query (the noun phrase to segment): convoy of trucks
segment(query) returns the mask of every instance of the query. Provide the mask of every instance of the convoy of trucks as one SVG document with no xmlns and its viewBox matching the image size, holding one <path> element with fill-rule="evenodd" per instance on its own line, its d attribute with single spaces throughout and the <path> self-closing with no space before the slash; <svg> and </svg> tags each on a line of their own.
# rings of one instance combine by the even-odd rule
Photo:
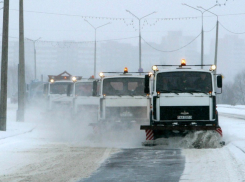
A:
<svg viewBox="0 0 245 182">
<path fill-rule="evenodd" d="M 38 84 L 43 86 L 43 96 L 46 103 L 46 111 L 68 111 L 72 117 L 78 121 L 89 120 L 90 125 L 96 128 L 97 133 L 109 129 L 120 129 L 121 133 L 125 129 L 135 126 L 140 130 L 145 130 L 146 136 L 146 140 L 142 145 L 157 145 L 156 141 L 162 138 L 177 137 L 184 137 L 191 132 L 192 133 L 199 131 L 212 131 L 213 135 L 222 137 L 222 130 L 219 123 L 216 102 L 216 95 L 222 93 L 222 75 L 216 74 L 216 65 L 187 65 L 184 59 L 180 65 L 156 65 L 152 67 L 153 73 L 133 72 L 129 72 L 126 67 L 123 72 L 106 72 L 100 73 L 100 78 L 96 79 L 93 77 L 85 79 L 80 76 L 73 76 L 66 71 L 58 75 L 49 75 L 49 81 L 46 83 L 43 82 Z M 210 70 L 202 69 L 207 66 L 210 66 Z"/>
</svg>

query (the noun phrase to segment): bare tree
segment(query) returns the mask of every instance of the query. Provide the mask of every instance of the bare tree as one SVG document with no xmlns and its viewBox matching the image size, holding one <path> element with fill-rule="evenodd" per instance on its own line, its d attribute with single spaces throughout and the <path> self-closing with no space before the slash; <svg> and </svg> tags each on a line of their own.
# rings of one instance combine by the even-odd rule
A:
<svg viewBox="0 0 245 182">
<path fill-rule="evenodd" d="M 233 83 L 226 83 L 225 85 L 224 83 L 222 90 L 222 94 L 218 95 L 217 98 L 217 103 L 220 104 L 225 104 L 234 105 L 236 104 L 235 95 L 233 87 Z"/>
<path fill-rule="evenodd" d="M 236 104 L 245 104 L 245 70 L 241 71 L 243 72 L 238 73 L 235 77 L 234 84 L 233 83 L 233 88 L 235 95 L 234 95 L 236 102 Z"/>
</svg>

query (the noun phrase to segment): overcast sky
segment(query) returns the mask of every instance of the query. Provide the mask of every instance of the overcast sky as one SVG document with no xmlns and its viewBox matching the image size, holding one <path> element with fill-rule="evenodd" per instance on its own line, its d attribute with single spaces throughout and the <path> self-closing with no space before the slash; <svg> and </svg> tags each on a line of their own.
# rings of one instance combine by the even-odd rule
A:
<svg viewBox="0 0 245 182">
<path fill-rule="evenodd" d="M 65 40 L 72 41 L 94 41 L 94 30 L 84 19 L 88 20 L 94 27 L 98 27 L 107 23 L 112 23 L 97 29 L 97 40 L 117 39 L 134 37 L 138 36 L 138 25 L 139 21 L 132 15 L 125 10 L 128 10 L 136 16 L 140 18 L 155 12 L 157 12 L 141 20 L 141 25 L 142 37 L 149 42 L 153 42 L 160 43 L 161 38 L 169 31 L 178 31 L 182 30 L 184 35 L 190 35 L 197 36 L 201 30 L 201 12 L 181 4 L 185 3 L 193 7 L 201 6 L 207 9 L 213 6 L 218 2 L 223 5 L 212 8 L 211 11 L 219 16 L 220 26 L 220 38 L 225 34 L 232 34 L 225 30 L 222 26 L 231 31 L 237 33 L 245 32 L 245 0 L 187 0 L 138 0 L 24 0 L 25 37 L 35 39 L 42 37 L 42 40 L 48 40 L 61 41 Z M 18 37 L 18 20 L 19 0 L 10 0 L 10 29 L 9 36 L 14 37 Z M 203 14 L 204 21 L 203 22 L 204 30 L 208 31 L 214 28 L 217 17 L 207 12 Z M 207 41 L 211 38 L 215 38 L 215 28 L 211 31 L 205 33 L 205 40 Z M 137 45 L 138 39 L 130 39 L 128 40 Z M 240 37 L 244 38 L 244 34 L 239 34 Z"/>
</svg>

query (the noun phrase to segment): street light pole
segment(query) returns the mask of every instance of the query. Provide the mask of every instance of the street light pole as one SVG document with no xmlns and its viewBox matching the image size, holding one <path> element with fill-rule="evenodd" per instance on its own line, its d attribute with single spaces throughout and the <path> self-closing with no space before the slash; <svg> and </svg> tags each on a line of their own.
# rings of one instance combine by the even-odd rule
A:
<svg viewBox="0 0 245 182">
<path fill-rule="evenodd" d="M 34 40 L 27 38 L 26 39 L 33 42 L 34 46 L 34 69 L 35 81 L 36 79 L 36 69 L 37 71 L 36 66 L 36 42 L 42 38 L 40 36 L 38 39 Z"/>
<path fill-rule="evenodd" d="M 25 64 L 24 45 L 24 21 L 23 4 L 23 0 L 19 0 L 19 57 L 18 76 L 18 104 L 17 117 L 17 121 L 24 121 L 25 107 L 25 96 L 26 92 L 25 77 Z"/>
<path fill-rule="evenodd" d="M 141 50 L 141 21 L 142 19 L 155 13 L 157 13 L 155 11 L 151 13 L 140 18 L 138 17 L 128 10 L 125 10 L 132 15 L 137 19 L 138 19 L 139 23 L 139 72 L 140 72 L 142 68 L 141 65 L 141 55 L 142 57 Z"/>
<path fill-rule="evenodd" d="M 4 0 L 3 18 L 2 37 L 2 48 L 1 67 L 1 83 L 0 102 L 0 131 L 6 131 L 6 124 L 7 118 L 6 120 L 7 110 L 7 88 L 8 64 L 8 44 L 9 26 L 9 0 Z"/>
<path fill-rule="evenodd" d="M 218 46 L 218 30 L 219 26 L 218 15 L 210 11 L 208 10 L 210 9 L 206 9 L 200 6 L 197 7 L 200 8 L 216 16 L 217 17 L 216 26 L 216 34 L 215 49 L 215 54 L 214 63 L 217 67 L 217 60 Z M 214 73 L 216 74 L 217 69 L 215 69 Z"/>
<path fill-rule="evenodd" d="M 202 23 L 201 38 L 201 65 L 203 65 L 203 61 L 204 49 L 204 38 L 203 23 L 203 14 L 207 11 L 213 8 L 213 7 L 217 6 L 217 4 L 208 9 L 208 10 L 202 11 L 196 8 L 191 6 L 184 3 L 181 5 L 184 5 L 196 10 L 200 12 L 201 12 L 202 16 Z M 201 66 L 201 69 L 203 69 L 203 66 Z"/>
<path fill-rule="evenodd" d="M 96 78 L 96 53 L 97 47 L 96 49 L 97 44 L 96 46 L 96 40 L 97 42 L 96 38 L 97 34 L 96 36 L 97 29 L 109 24 L 110 24 L 110 22 L 97 27 L 94 27 L 89 21 L 85 20 L 95 31 L 95 36 L 94 51 L 94 78 Z"/>
</svg>

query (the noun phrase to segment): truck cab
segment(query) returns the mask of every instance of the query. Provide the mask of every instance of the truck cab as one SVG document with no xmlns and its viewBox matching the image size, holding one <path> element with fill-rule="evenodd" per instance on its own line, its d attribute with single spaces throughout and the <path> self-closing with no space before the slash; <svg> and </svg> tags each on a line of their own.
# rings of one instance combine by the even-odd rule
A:
<svg viewBox="0 0 245 182">
<path fill-rule="evenodd" d="M 72 85 L 71 94 L 68 95 L 73 97 L 73 104 L 72 115 L 74 119 L 88 119 L 97 122 L 98 120 L 99 101 L 100 101 L 99 95 L 100 83 L 98 79 L 94 79 L 92 76 L 91 78 L 79 80 Z"/>
<path fill-rule="evenodd" d="M 104 73 L 100 73 L 101 80 L 100 97 L 99 120 L 99 124 L 108 123 L 115 123 L 123 125 L 129 125 L 134 123 L 139 124 L 147 123 L 150 117 L 149 113 L 150 109 L 150 98 L 148 94 L 144 93 L 144 75 L 140 75 L 138 72 L 134 73 L 128 73 L 127 68 L 125 72 L 115 74 L 115 72 L 113 76 L 105 76 L 106 72 Z"/>
<path fill-rule="evenodd" d="M 218 117 L 218 113 L 216 109 L 216 95 L 222 92 L 222 76 L 215 74 L 215 65 L 186 65 L 185 61 L 180 65 L 163 65 L 153 66 L 154 75 L 146 76 L 146 82 L 150 82 L 153 88 L 152 92 L 150 92 L 146 85 L 145 92 L 151 95 L 151 107 L 150 116 L 151 114 L 149 125 L 141 126 L 141 129 L 152 133 L 151 140 L 160 137 L 167 137 L 177 135 L 185 135 L 186 131 L 207 130 L 212 130 L 216 131 L 222 136 L 222 131 L 219 125 Z M 210 70 L 201 69 L 197 69 L 196 66 L 211 66 Z M 163 67 L 166 69 L 157 69 Z"/>
<path fill-rule="evenodd" d="M 65 71 L 65 72 L 62 73 L 58 75 L 49 75 L 49 79 L 48 83 L 44 84 L 44 95 L 46 103 L 46 110 L 49 111 L 61 111 L 66 110 L 66 111 L 70 110 L 72 106 L 73 98 L 67 96 L 68 89 L 77 79 L 81 79 L 81 77 L 77 76 L 73 76 Z"/>
</svg>

